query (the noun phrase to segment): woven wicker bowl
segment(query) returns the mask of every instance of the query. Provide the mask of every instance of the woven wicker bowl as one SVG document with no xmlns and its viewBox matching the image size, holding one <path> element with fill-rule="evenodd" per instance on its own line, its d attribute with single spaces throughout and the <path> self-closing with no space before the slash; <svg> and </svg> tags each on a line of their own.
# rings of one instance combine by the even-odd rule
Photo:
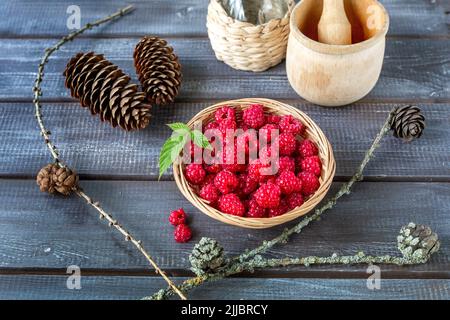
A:
<svg viewBox="0 0 450 320">
<path fill-rule="evenodd" d="M 329 142 L 319 127 L 305 114 L 296 108 L 280 102 L 267 99 L 251 98 L 245 99 L 228 101 L 213 105 L 203 110 L 191 119 L 188 124 L 191 128 L 195 122 L 200 120 L 204 123 L 210 123 L 214 118 L 214 112 L 220 107 L 225 105 L 232 106 L 241 111 L 246 109 L 250 104 L 261 104 L 265 106 L 265 110 L 267 114 L 287 115 L 289 114 L 302 121 L 307 126 L 306 137 L 317 143 L 322 164 L 322 173 L 320 179 L 321 184 L 319 189 L 300 207 L 293 210 L 283 215 L 271 218 L 251 218 L 239 217 L 223 213 L 212 207 L 208 203 L 197 195 L 194 188 L 189 185 L 183 173 L 184 165 L 179 162 L 175 163 L 173 169 L 175 181 L 182 194 L 196 207 L 202 212 L 211 217 L 222 222 L 240 227 L 256 229 L 262 229 L 271 227 L 282 224 L 304 215 L 310 211 L 323 199 L 330 187 L 335 173 L 335 162 L 332 148 Z"/>
<path fill-rule="evenodd" d="M 286 56 L 287 45 L 289 34 L 289 26 L 290 14 L 295 5 L 294 0 L 285 0 L 288 7 L 288 11 L 284 17 L 280 19 L 273 19 L 264 24 L 257 25 L 247 22 L 243 22 L 230 17 L 219 0 L 211 0 L 208 7 L 207 24 L 208 34 L 212 47 L 215 52 L 217 59 L 224 62 L 235 69 L 247 71 L 259 72 L 263 71 L 280 63 Z"/>
</svg>

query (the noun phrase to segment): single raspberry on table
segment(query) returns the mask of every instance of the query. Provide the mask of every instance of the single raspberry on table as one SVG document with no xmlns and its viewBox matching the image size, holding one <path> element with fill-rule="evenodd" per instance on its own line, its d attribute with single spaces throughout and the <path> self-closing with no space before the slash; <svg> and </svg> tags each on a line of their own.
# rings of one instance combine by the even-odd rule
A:
<svg viewBox="0 0 450 320">
<path fill-rule="evenodd" d="M 176 226 L 174 233 L 174 237 L 175 241 L 179 243 L 183 243 L 187 242 L 191 239 L 192 235 L 192 232 L 190 228 L 185 224 L 180 224 Z"/>
<path fill-rule="evenodd" d="M 213 204 L 218 200 L 220 195 L 218 190 L 215 186 L 214 184 L 207 184 L 202 187 L 199 193 L 200 197 L 208 201 L 212 204 Z"/>
<path fill-rule="evenodd" d="M 291 156 L 296 150 L 296 139 L 294 135 L 290 133 L 281 133 L 278 138 L 277 141 L 279 148 L 279 154 L 282 156 Z"/>
<path fill-rule="evenodd" d="M 180 224 L 185 224 L 186 222 L 187 216 L 183 208 L 179 208 L 179 209 L 172 211 L 170 215 L 169 216 L 169 221 L 172 225 L 176 226 Z"/>
<path fill-rule="evenodd" d="M 268 209 L 268 216 L 271 217 L 281 216 L 282 215 L 289 211 L 288 205 L 285 199 L 281 199 L 280 202 L 279 206 L 275 208 Z"/>
<path fill-rule="evenodd" d="M 264 125 L 265 123 L 265 119 L 263 106 L 259 104 L 256 104 L 252 105 L 243 111 L 243 122 L 249 127 L 254 129 L 258 129 Z"/>
<path fill-rule="evenodd" d="M 230 194 L 223 195 L 219 198 L 218 207 L 219 210 L 224 213 L 237 216 L 244 216 L 245 212 L 245 207 L 238 196 L 237 195 L 233 193 L 228 193 Z"/>
<path fill-rule="evenodd" d="M 305 158 L 301 161 L 301 167 L 302 171 L 304 171 L 312 173 L 319 177 L 321 173 L 322 166 L 320 158 L 317 156 L 313 156 Z"/>
<path fill-rule="evenodd" d="M 300 157 L 304 158 L 318 155 L 318 149 L 315 143 L 308 139 L 304 139 L 306 140 L 299 141 L 297 144 L 297 152 Z"/>
<path fill-rule="evenodd" d="M 286 198 L 289 210 L 292 210 L 296 208 L 301 206 L 304 202 L 304 199 L 301 193 L 293 193 L 289 195 Z"/>
<path fill-rule="evenodd" d="M 252 199 L 248 201 L 248 210 L 246 214 L 246 217 L 253 218 L 263 218 L 267 217 L 267 212 L 265 208 L 260 207 L 256 201 L 257 200 Z"/>
<path fill-rule="evenodd" d="M 301 190 L 302 184 L 300 179 L 296 176 L 294 172 L 290 171 L 282 171 L 276 180 L 276 184 L 281 188 L 282 193 L 288 195 L 295 192 L 300 192 Z"/>
<path fill-rule="evenodd" d="M 259 129 L 260 139 L 263 139 L 260 137 L 265 137 L 265 139 L 266 143 L 270 143 L 272 139 L 272 133 L 276 138 L 276 135 L 280 133 L 278 132 L 277 134 L 277 130 L 279 131 L 279 126 L 275 124 L 267 124 L 262 127 Z"/>
<path fill-rule="evenodd" d="M 281 120 L 281 116 L 275 115 L 267 115 L 266 118 L 266 123 L 271 124 L 279 124 Z"/>
<path fill-rule="evenodd" d="M 185 175 L 187 180 L 191 183 L 196 185 L 201 184 L 204 179 L 206 175 L 206 172 L 201 164 L 197 164 L 191 163 L 193 164 L 188 164 L 185 169 Z"/>
<path fill-rule="evenodd" d="M 214 184 L 219 191 L 223 194 L 227 194 L 232 192 L 237 188 L 239 184 L 239 180 L 237 176 L 233 173 L 229 171 L 225 170 L 223 170 L 217 174 L 214 180 Z"/>
<path fill-rule="evenodd" d="M 296 172 L 295 171 L 295 159 L 292 158 L 287 156 L 281 156 L 278 162 L 279 170 L 279 172 L 288 171 Z"/>
<path fill-rule="evenodd" d="M 215 120 L 219 123 L 224 120 L 231 120 L 235 122 L 236 120 L 236 118 L 235 109 L 229 106 L 224 106 L 216 110 L 214 116 L 215 116 Z"/>
<path fill-rule="evenodd" d="M 286 115 L 281 117 L 281 119 L 279 123 L 280 131 L 283 133 L 289 133 L 295 136 L 304 134 L 306 128 L 302 123 L 300 120 L 294 118 L 294 117 L 290 115 Z"/>
<path fill-rule="evenodd" d="M 299 174 L 298 176 L 302 182 L 302 194 L 305 196 L 309 196 L 313 194 L 318 190 L 320 186 L 320 182 L 316 175 L 312 173 L 305 171 L 300 173 Z"/>
<path fill-rule="evenodd" d="M 275 208 L 279 206 L 280 205 L 281 191 L 280 187 L 273 183 L 266 183 L 261 185 L 255 193 L 254 198 L 261 207 L 266 208 Z"/>
</svg>

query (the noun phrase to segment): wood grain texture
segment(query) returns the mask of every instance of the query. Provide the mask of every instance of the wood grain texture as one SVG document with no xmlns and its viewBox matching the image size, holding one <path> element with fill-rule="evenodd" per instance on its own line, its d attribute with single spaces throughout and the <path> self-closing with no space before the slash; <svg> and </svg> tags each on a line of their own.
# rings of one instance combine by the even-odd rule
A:
<svg viewBox="0 0 450 320">
<path fill-rule="evenodd" d="M 382 279 L 380 290 L 369 290 L 366 285 L 366 279 L 274 279 L 241 278 L 237 279 L 228 279 L 206 284 L 190 292 L 189 300 L 237 300 L 242 299 L 263 300 L 267 299 L 280 300 L 322 300 L 326 299 L 335 300 L 350 299 L 417 300 L 429 299 L 438 300 L 448 300 L 450 296 L 450 280 L 392 280 Z M 71 290 L 66 287 L 67 276 L 0 276 L 0 282 L 2 286 L 0 293 L 0 299 L 33 299 L 37 300 L 52 299 L 66 299 L 70 300 L 91 299 L 139 299 L 165 287 L 164 282 L 158 278 L 150 277 L 125 277 L 81 276 L 81 290 Z M 185 278 L 178 278 L 179 282 Z"/>
<path fill-rule="evenodd" d="M 1 272 L 9 272 L 16 269 L 33 270 L 37 268 L 64 269 L 73 264 L 91 270 L 113 270 L 151 274 L 143 257 L 103 222 L 98 220 L 98 214 L 76 196 L 65 198 L 42 194 L 33 180 L 0 180 L 0 262 Z M 271 257 L 319 255 L 327 256 L 333 253 L 350 254 L 363 250 L 368 254 L 399 254 L 396 248 L 396 237 L 400 227 L 412 221 L 429 225 L 439 234 L 442 242 L 441 251 L 426 265 L 407 267 L 384 266 L 383 271 L 385 275 L 404 277 L 437 277 L 450 278 L 450 185 L 446 183 L 379 183 L 365 182 L 358 185 L 351 196 L 345 198 L 319 222 L 314 223 L 286 245 L 276 247 L 267 254 Z M 182 197 L 173 182 L 89 181 L 82 181 L 81 185 L 87 193 L 97 200 L 139 239 L 155 258 L 160 267 L 172 273 L 186 275 L 189 268 L 188 256 L 195 244 L 204 236 L 216 238 L 231 256 L 260 244 L 262 240 L 271 239 L 292 223 L 265 230 L 247 230 L 223 224 L 210 218 L 199 212 Z M 173 228 L 167 221 L 169 212 L 182 206 L 189 215 L 189 221 L 194 233 L 193 240 L 186 244 L 178 244 L 173 239 Z M 366 268 L 362 266 L 324 266 L 311 268 L 295 267 L 283 269 L 286 274 L 293 273 L 297 277 L 334 272 L 333 277 L 345 277 L 355 273 L 364 274 Z M 336 191 L 339 184 L 333 184 L 330 195 Z"/>
<path fill-rule="evenodd" d="M 82 24 L 98 19 L 111 13 L 128 4 L 134 4 L 136 9 L 132 15 L 125 18 L 119 23 L 112 23 L 90 32 L 88 36 L 133 36 L 147 34 L 187 36 L 206 36 L 206 17 L 208 0 L 179 0 L 175 1 L 157 0 L 144 0 L 122 1 L 122 2 L 78 0 L 76 4 L 81 8 L 81 19 Z M 75 3 L 68 0 L 57 0 L 50 3 L 44 0 L 28 1 L 3 0 L 0 5 L 0 10 L 9 18 L 0 21 L 0 36 L 14 37 L 27 36 L 55 36 L 67 34 L 66 20 L 70 16 L 66 12 L 68 6 Z M 390 35 L 448 35 L 448 27 L 445 13 L 446 9 L 446 1 L 401 0 L 381 0 L 391 16 Z"/>
<path fill-rule="evenodd" d="M 113 128 L 90 115 L 89 111 L 80 107 L 75 103 L 53 103 L 44 105 L 43 112 L 48 129 L 53 133 L 55 144 L 60 148 L 63 159 L 84 177 L 95 178 L 136 179 L 157 180 L 159 151 L 164 142 L 170 135 L 170 129 L 164 124 L 179 121 L 186 122 L 194 115 L 210 104 L 209 103 L 177 103 L 171 106 L 155 108 L 151 126 L 141 132 L 129 133 Z M 385 138 L 382 146 L 376 153 L 376 158 L 367 168 L 366 175 L 367 179 L 395 180 L 450 181 L 450 126 L 450 104 L 420 105 L 426 118 L 427 127 L 422 138 L 409 144 L 390 137 Z M 369 104 L 363 103 L 340 109 L 328 109 L 301 103 L 293 103 L 296 107 L 304 111 L 317 122 L 329 139 L 333 147 L 337 163 L 337 178 L 341 180 L 352 175 L 388 113 L 395 106 L 391 104 Z M 0 177 L 34 177 L 37 171 L 50 160 L 48 152 L 38 133 L 31 104 L 25 103 L 0 103 L 0 136 L 4 137 L 3 142 L 0 146 Z M 163 179 L 174 179 L 170 171 L 164 175 Z"/>
<path fill-rule="evenodd" d="M 178 100 L 219 99 L 246 97 L 265 97 L 283 99 L 300 99 L 291 87 L 287 79 L 284 63 L 260 74 L 234 70 L 216 59 L 208 39 L 199 38 L 189 39 L 169 39 L 180 59 L 184 76 Z M 433 101 L 450 98 L 450 79 L 448 75 L 450 66 L 450 47 L 446 41 L 431 39 L 390 39 L 387 44 L 385 60 L 380 80 L 374 89 L 364 100 L 400 99 L 405 100 L 418 99 Z M 43 84 L 43 100 L 73 101 L 69 93 L 64 87 L 63 71 L 68 60 L 78 51 L 93 51 L 104 54 L 110 60 L 115 63 L 136 80 L 132 57 L 133 49 L 139 38 L 121 38 L 119 39 L 80 39 L 64 47 L 53 56 L 46 68 Z M 39 61 L 45 49 L 53 44 L 56 40 L 42 39 L 30 39 L 26 41 L 11 39 L 2 40 L 2 53 L 0 57 L 0 100 L 31 100 L 31 89 Z"/>
</svg>

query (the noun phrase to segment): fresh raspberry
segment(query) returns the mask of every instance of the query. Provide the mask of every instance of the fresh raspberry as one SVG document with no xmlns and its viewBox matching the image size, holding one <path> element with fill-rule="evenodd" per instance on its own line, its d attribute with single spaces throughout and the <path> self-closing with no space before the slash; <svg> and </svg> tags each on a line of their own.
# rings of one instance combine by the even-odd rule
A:
<svg viewBox="0 0 450 320">
<path fill-rule="evenodd" d="M 314 142 L 308 139 L 306 139 L 299 142 L 298 141 L 297 152 L 299 155 L 300 156 L 304 158 L 318 155 L 318 149 Z"/>
<path fill-rule="evenodd" d="M 202 187 L 205 186 L 209 184 L 214 184 L 214 181 L 216 174 L 207 174 L 203 182 L 202 183 Z"/>
<path fill-rule="evenodd" d="M 296 139 L 294 135 L 290 133 L 281 133 L 278 138 L 277 140 L 279 147 L 279 154 L 282 156 L 290 156 L 295 152 L 296 148 Z"/>
<path fill-rule="evenodd" d="M 256 158 L 259 144 L 258 138 L 256 134 L 256 131 L 254 135 L 248 130 L 244 130 L 244 132 L 238 136 L 236 140 L 236 144 L 239 148 L 239 150 L 242 150 L 242 146 L 244 148 L 246 157 L 250 155 L 255 156 Z"/>
<path fill-rule="evenodd" d="M 208 130 L 218 129 L 219 125 L 218 122 L 214 121 L 213 121 L 209 123 L 204 127 L 204 132 Z"/>
<path fill-rule="evenodd" d="M 296 208 L 301 206 L 304 202 L 304 201 L 303 197 L 301 193 L 293 193 L 286 197 L 289 210 L 292 210 Z"/>
<path fill-rule="evenodd" d="M 255 192 L 254 197 L 254 198 L 261 207 L 266 208 L 277 208 L 280 204 L 281 191 L 280 187 L 275 184 L 271 183 L 266 183 L 261 185 L 259 189 Z"/>
<path fill-rule="evenodd" d="M 263 106 L 259 104 L 256 104 L 252 105 L 243 111 L 243 120 L 244 124 L 245 124 L 251 128 L 255 129 L 259 129 L 261 127 L 265 124 L 265 119 Z"/>
<path fill-rule="evenodd" d="M 279 132 L 279 126 L 275 124 L 267 124 L 262 127 L 259 129 L 260 139 L 263 139 L 260 137 L 264 137 L 263 134 L 265 135 L 266 143 L 270 143 L 272 139 L 272 134 L 275 136 L 277 135 L 277 129 Z M 273 131 L 275 133 L 272 133 Z"/>
<path fill-rule="evenodd" d="M 204 179 L 206 175 L 206 173 L 201 164 L 188 164 L 185 169 L 185 175 L 187 180 L 191 183 L 197 185 L 201 183 Z"/>
<path fill-rule="evenodd" d="M 218 125 L 218 129 L 222 134 L 225 137 L 227 137 L 227 132 L 232 131 L 233 136 L 237 128 L 237 125 L 235 121 L 233 120 L 227 119 L 223 119 L 225 120 L 220 121 Z"/>
<path fill-rule="evenodd" d="M 179 243 L 183 243 L 187 242 L 191 239 L 192 235 L 192 232 L 190 228 L 185 224 L 180 224 L 176 226 L 174 233 L 174 237 L 175 241 Z"/>
<path fill-rule="evenodd" d="M 208 201 L 212 204 L 214 204 L 219 198 L 219 193 L 218 189 L 213 185 L 215 184 L 207 184 L 202 187 L 199 193 L 200 197 Z"/>
<path fill-rule="evenodd" d="M 241 157 L 238 157 L 238 154 L 237 145 L 235 141 L 234 146 L 234 151 L 230 150 L 225 146 L 224 147 L 222 154 L 222 168 L 225 170 L 236 173 L 237 172 L 241 172 L 246 170 L 245 159 L 245 155 L 241 155 Z M 233 159 L 231 159 L 231 153 L 229 157 L 228 155 L 229 150 L 230 151 L 232 152 Z M 242 162 L 244 163 L 239 163 Z"/>
<path fill-rule="evenodd" d="M 223 212 L 224 213 L 237 216 L 244 216 L 245 212 L 245 207 L 238 196 L 237 195 L 233 193 L 229 193 L 229 194 L 224 195 L 219 198 L 218 206 L 219 210 Z"/>
<path fill-rule="evenodd" d="M 310 172 L 314 174 L 319 177 L 321 174 L 321 161 L 319 157 L 317 156 L 313 156 L 305 158 L 301 161 L 301 167 L 302 171 Z"/>
<path fill-rule="evenodd" d="M 295 136 L 301 134 L 299 135 L 303 134 L 306 128 L 305 127 L 301 122 L 300 120 L 294 118 L 293 116 L 289 115 L 284 115 L 286 116 L 282 116 L 279 124 L 280 130 L 283 133 L 289 133 Z"/>
<path fill-rule="evenodd" d="M 221 171 L 222 170 L 222 166 L 219 164 L 204 164 L 203 166 L 205 170 L 209 173 L 217 173 Z"/>
<path fill-rule="evenodd" d="M 295 171 L 295 161 L 293 158 L 286 156 L 281 156 L 278 162 L 279 170 L 279 172 L 288 171 L 296 172 Z"/>
<path fill-rule="evenodd" d="M 251 199 L 253 200 L 249 200 L 248 205 L 248 210 L 246 214 L 246 217 L 253 218 L 263 218 L 267 217 L 267 213 L 265 208 L 260 207 L 256 201 L 257 200 Z"/>
<path fill-rule="evenodd" d="M 280 188 L 283 194 L 289 195 L 295 192 L 300 192 L 301 190 L 302 184 L 300 179 L 296 177 L 295 173 L 291 171 L 282 171 L 276 180 L 276 183 Z"/>
<path fill-rule="evenodd" d="M 266 116 L 266 123 L 271 124 L 279 124 L 281 119 L 281 116 L 275 115 L 270 115 Z"/>
<path fill-rule="evenodd" d="M 236 121 L 235 109 L 231 107 L 227 106 L 220 107 L 222 108 L 217 109 L 214 115 L 215 115 L 215 120 L 219 123 L 224 120 L 230 120 L 234 122 Z"/>
<path fill-rule="evenodd" d="M 262 163 L 260 159 L 251 162 L 248 167 L 247 169 L 249 176 L 256 180 L 260 182 L 264 182 L 268 180 L 269 178 L 273 176 L 267 171 L 271 171 L 271 164 L 267 163 Z"/>
<path fill-rule="evenodd" d="M 259 158 L 261 162 L 261 163 L 265 164 L 270 163 L 271 159 L 272 159 L 272 148 L 276 148 L 276 146 L 272 147 L 272 145 L 267 145 L 259 150 Z"/>
<path fill-rule="evenodd" d="M 247 174 L 241 174 L 239 177 L 239 184 L 238 191 L 244 195 L 248 195 L 255 191 L 258 188 L 259 182 Z"/>
<path fill-rule="evenodd" d="M 280 201 L 280 205 L 276 208 L 274 208 L 268 209 L 268 216 L 271 217 L 281 216 L 282 215 L 289 211 L 288 205 L 285 199 L 283 199 Z"/>
<path fill-rule="evenodd" d="M 308 172 L 304 171 L 306 172 L 301 172 L 298 176 L 302 182 L 302 193 L 304 196 L 308 196 L 313 194 L 317 191 L 320 186 L 320 183 L 318 178 L 312 173 Z"/>
<path fill-rule="evenodd" d="M 223 170 L 217 174 L 214 180 L 214 184 L 219 191 L 223 194 L 227 194 L 232 192 L 233 191 L 237 188 L 239 184 L 239 180 L 235 174 L 229 171 L 225 170 Z"/>
<path fill-rule="evenodd" d="M 172 225 L 176 226 L 180 224 L 185 224 L 187 217 L 185 212 L 183 208 L 179 208 L 179 209 L 172 211 L 169 217 L 169 221 Z"/>
</svg>

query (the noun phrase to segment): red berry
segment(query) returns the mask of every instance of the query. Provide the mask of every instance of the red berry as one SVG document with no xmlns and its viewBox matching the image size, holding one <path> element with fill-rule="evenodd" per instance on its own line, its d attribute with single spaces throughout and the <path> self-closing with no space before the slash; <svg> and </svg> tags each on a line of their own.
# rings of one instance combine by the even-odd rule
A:
<svg viewBox="0 0 450 320">
<path fill-rule="evenodd" d="M 182 209 L 184 208 L 179 208 L 179 209 L 172 211 L 169 217 L 169 221 L 172 225 L 176 226 L 180 224 L 185 224 L 187 217 L 185 211 Z"/>
<path fill-rule="evenodd" d="M 290 156 L 295 152 L 296 148 L 296 139 L 294 135 L 290 133 L 281 133 L 278 138 L 277 140 L 279 147 L 279 154 L 282 156 Z"/>
<path fill-rule="evenodd" d="M 221 171 L 222 170 L 222 166 L 219 164 L 204 164 L 203 166 L 205 170 L 209 173 L 217 173 Z"/>
<path fill-rule="evenodd" d="M 275 184 L 271 183 L 266 183 L 261 185 L 259 189 L 255 192 L 254 197 L 254 198 L 261 207 L 266 208 L 274 208 L 278 207 L 280 203 L 281 191 L 280 187 Z"/>
<path fill-rule="evenodd" d="M 306 172 L 301 172 L 298 176 L 302 182 L 302 193 L 304 196 L 308 196 L 313 194 L 314 193 L 319 189 L 320 185 L 319 178 L 318 180 L 317 176 L 312 173 L 308 172 L 304 171 Z"/>
<path fill-rule="evenodd" d="M 191 183 L 197 185 L 201 183 L 204 179 L 206 175 L 206 173 L 201 164 L 188 164 L 185 169 L 185 175 L 187 180 Z"/>
<path fill-rule="evenodd" d="M 281 116 L 275 115 L 270 115 L 266 116 L 266 123 L 271 124 L 279 124 L 281 119 Z"/>
<path fill-rule="evenodd" d="M 259 104 L 254 104 L 256 105 L 252 105 L 248 108 L 243 111 L 243 120 L 244 124 L 245 124 L 251 128 L 255 129 L 259 129 L 261 127 L 265 124 L 265 119 L 263 106 Z"/>
<path fill-rule="evenodd" d="M 191 239 L 192 235 L 192 232 L 190 228 L 185 224 L 179 224 L 175 229 L 174 233 L 174 237 L 175 241 L 179 243 L 183 243 L 187 242 Z"/>
<path fill-rule="evenodd" d="M 281 216 L 282 215 L 289 211 L 289 209 L 287 203 L 285 199 L 283 199 L 280 201 L 280 205 L 276 208 L 274 208 L 268 209 L 268 216 L 271 217 Z"/>
<path fill-rule="evenodd" d="M 213 121 L 209 123 L 204 127 L 203 133 L 204 132 L 208 130 L 218 129 L 218 122 L 214 121 Z"/>
<path fill-rule="evenodd" d="M 318 155 L 318 149 L 314 142 L 308 139 L 306 139 L 299 142 L 298 143 L 297 151 L 299 155 L 300 156 L 304 158 Z"/>
<path fill-rule="evenodd" d="M 267 124 L 262 127 L 261 127 L 259 131 L 260 137 L 262 137 L 264 133 L 266 143 L 270 143 L 272 138 L 272 134 L 275 136 L 280 133 L 276 131 L 279 131 L 279 129 L 278 125 L 274 124 Z M 273 131 L 275 133 L 272 133 Z"/>
<path fill-rule="evenodd" d="M 319 177 L 321 174 L 321 167 L 322 167 L 320 158 L 317 156 L 312 156 L 310 157 L 304 158 L 301 162 L 301 167 L 302 171 L 310 172 L 314 174 Z"/>
<path fill-rule="evenodd" d="M 236 121 L 235 111 L 234 108 L 228 106 L 224 106 L 216 110 L 215 115 L 215 120 L 219 123 L 224 120 L 230 120 L 234 122 Z"/>
<path fill-rule="evenodd" d="M 272 158 L 272 148 L 274 148 L 274 149 L 278 147 L 275 145 L 272 147 L 272 145 L 268 145 L 264 147 L 262 147 L 259 151 L 259 158 L 261 162 L 261 163 L 265 164 L 270 163 L 270 162 Z"/>
<path fill-rule="evenodd" d="M 227 194 L 232 192 L 238 187 L 239 183 L 237 176 L 233 173 L 229 171 L 225 170 L 223 170 L 217 174 L 214 180 L 214 184 L 219 191 L 223 194 Z"/>
<path fill-rule="evenodd" d="M 302 184 L 300 179 L 296 176 L 294 172 L 290 171 L 282 171 L 276 180 L 276 184 L 281 188 L 282 193 L 288 195 L 295 192 L 300 192 L 301 190 Z"/>
<path fill-rule="evenodd" d="M 241 174 L 239 177 L 239 185 L 238 189 L 239 193 L 242 193 L 242 195 L 248 195 L 255 191 L 258 188 L 259 182 L 247 174 Z"/>
<path fill-rule="evenodd" d="M 278 163 L 279 167 L 279 172 L 288 171 L 296 172 L 295 171 L 295 161 L 294 159 L 287 156 L 281 156 Z"/>
<path fill-rule="evenodd" d="M 237 126 L 236 122 L 233 120 L 227 119 L 223 119 L 225 120 L 220 121 L 218 125 L 218 129 L 222 134 L 225 137 L 227 137 L 227 133 L 231 133 L 234 136 Z"/>
<path fill-rule="evenodd" d="M 236 142 L 234 142 L 234 150 L 228 150 L 227 146 L 225 144 L 222 154 L 222 169 L 227 170 L 234 173 L 239 172 L 245 171 L 246 169 L 245 159 L 245 154 L 241 155 L 240 154 L 238 158 L 238 150 Z"/>
<path fill-rule="evenodd" d="M 229 193 L 229 194 L 224 195 L 219 198 L 218 206 L 219 210 L 223 212 L 224 213 L 237 216 L 244 216 L 245 212 L 245 207 L 238 196 L 237 195 L 233 193 Z"/>
<path fill-rule="evenodd" d="M 286 197 L 289 210 L 292 210 L 296 208 L 301 206 L 304 202 L 304 201 L 303 197 L 301 193 L 293 193 Z"/>
<path fill-rule="evenodd" d="M 250 130 L 246 130 L 241 134 L 237 137 L 236 142 L 237 149 L 240 151 L 244 148 L 246 157 L 250 155 L 251 156 L 255 157 L 256 158 L 252 160 L 256 160 L 259 143 L 258 138 L 255 131 L 253 135 Z"/>
<path fill-rule="evenodd" d="M 212 204 L 214 204 L 219 198 L 219 192 L 217 188 L 212 184 L 207 184 L 202 187 L 199 194 L 201 198 L 202 198 L 208 201 Z"/>
<path fill-rule="evenodd" d="M 305 127 L 301 122 L 300 120 L 294 118 L 293 116 L 289 115 L 284 115 L 286 116 L 282 116 L 279 124 L 280 130 L 283 133 L 289 133 L 295 136 L 301 134 L 299 135 L 303 134 L 306 128 Z"/>
<path fill-rule="evenodd" d="M 202 184 L 202 186 L 204 186 L 210 184 L 214 184 L 214 181 L 216 174 L 207 174 Z"/>
<path fill-rule="evenodd" d="M 260 207 L 256 201 L 256 200 L 253 199 L 248 202 L 248 210 L 246 214 L 246 217 L 253 218 L 263 218 L 267 217 L 267 213 L 265 208 Z"/>
<path fill-rule="evenodd" d="M 257 160 L 251 162 L 248 167 L 247 169 L 249 176 L 256 180 L 260 182 L 264 182 L 268 180 L 271 176 L 272 177 L 275 172 L 272 172 L 271 168 L 271 164 L 267 163 L 262 163 L 261 160 L 257 159 Z"/>
</svg>

